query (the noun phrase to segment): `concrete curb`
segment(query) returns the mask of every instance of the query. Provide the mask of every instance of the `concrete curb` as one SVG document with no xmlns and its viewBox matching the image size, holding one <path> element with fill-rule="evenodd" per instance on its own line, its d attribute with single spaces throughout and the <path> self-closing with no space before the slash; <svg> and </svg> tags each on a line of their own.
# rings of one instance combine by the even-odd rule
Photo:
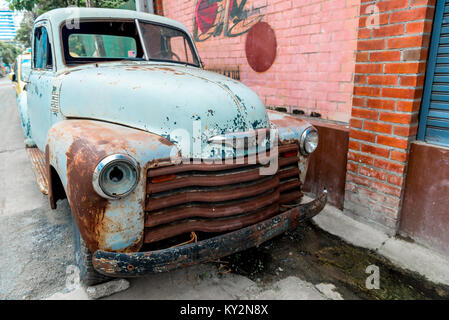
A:
<svg viewBox="0 0 449 320">
<path fill-rule="evenodd" d="M 388 235 L 361 222 L 355 220 L 343 214 L 343 212 L 334 207 L 327 205 L 323 211 L 313 219 L 318 226 L 327 232 L 336 236 L 353 245 L 373 250 L 401 268 L 416 272 L 433 282 L 449 285 L 449 257 L 443 255 L 419 244 L 415 243 L 411 243 Z"/>
</svg>

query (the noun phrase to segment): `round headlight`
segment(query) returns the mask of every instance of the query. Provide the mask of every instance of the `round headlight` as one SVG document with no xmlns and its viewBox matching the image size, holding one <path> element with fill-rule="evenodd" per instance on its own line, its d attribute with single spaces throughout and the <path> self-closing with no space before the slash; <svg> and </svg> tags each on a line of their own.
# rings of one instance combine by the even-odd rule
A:
<svg viewBox="0 0 449 320">
<path fill-rule="evenodd" d="M 93 186 L 95 190 L 100 196 L 111 199 L 121 198 L 132 192 L 136 186 L 139 178 L 139 174 L 138 163 L 130 156 L 122 154 L 116 154 L 105 158 L 96 166 L 93 176 Z"/>
<path fill-rule="evenodd" d="M 318 132 L 315 128 L 311 127 L 308 127 L 304 132 L 301 137 L 300 142 L 300 149 L 302 154 L 307 155 L 308 155 L 314 152 L 318 146 L 319 137 L 318 136 Z"/>
</svg>

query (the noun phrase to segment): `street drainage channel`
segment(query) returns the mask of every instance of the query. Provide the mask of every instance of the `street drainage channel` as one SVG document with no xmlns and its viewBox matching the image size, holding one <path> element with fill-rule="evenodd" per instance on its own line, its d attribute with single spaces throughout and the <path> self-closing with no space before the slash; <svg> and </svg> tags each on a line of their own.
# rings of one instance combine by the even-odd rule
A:
<svg viewBox="0 0 449 320">
<path fill-rule="evenodd" d="M 427 280 L 419 274 L 399 268 L 383 257 L 370 250 L 353 246 L 322 230 L 311 221 L 300 225 L 295 229 L 262 244 L 258 247 L 254 248 L 222 258 L 217 264 L 220 272 L 224 273 L 231 272 L 245 276 L 262 285 L 269 285 L 288 276 L 294 276 L 314 284 L 325 283 L 333 284 L 344 299 L 449 299 L 449 286 L 436 284 Z M 374 270 L 378 270 L 378 282 L 366 278 L 376 276 Z"/>
</svg>

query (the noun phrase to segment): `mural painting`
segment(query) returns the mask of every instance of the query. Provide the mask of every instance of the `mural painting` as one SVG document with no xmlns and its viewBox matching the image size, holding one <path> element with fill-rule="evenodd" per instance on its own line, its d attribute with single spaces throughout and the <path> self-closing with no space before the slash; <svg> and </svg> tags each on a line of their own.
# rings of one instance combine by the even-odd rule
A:
<svg viewBox="0 0 449 320">
<path fill-rule="evenodd" d="M 259 7 L 249 7 L 246 0 L 197 0 L 194 15 L 194 31 L 193 29 L 194 40 L 198 42 L 204 41 L 212 37 L 216 37 L 222 34 L 226 37 L 235 37 L 244 34 L 250 30 L 250 28 L 262 20 L 264 16 L 262 12 L 267 6 L 267 4 Z"/>
</svg>

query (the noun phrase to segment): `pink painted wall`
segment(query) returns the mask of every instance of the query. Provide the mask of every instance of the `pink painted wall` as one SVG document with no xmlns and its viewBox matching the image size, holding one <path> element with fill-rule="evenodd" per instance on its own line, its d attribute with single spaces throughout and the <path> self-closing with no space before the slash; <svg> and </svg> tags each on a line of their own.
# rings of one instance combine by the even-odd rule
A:
<svg viewBox="0 0 449 320">
<path fill-rule="evenodd" d="M 248 20 L 240 23 L 244 24 L 258 18 L 270 25 L 275 32 L 277 44 L 277 54 L 274 63 L 267 71 L 260 73 L 253 71 L 246 60 L 245 45 L 247 33 L 234 37 L 225 36 L 223 32 L 204 41 L 196 42 L 201 57 L 207 69 L 222 68 L 227 67 L 231 69 L 239 67 L 241 81 L 256 91 L 267 106 L 285 106 L 290 112 L 294 109 L 301 109 L 308 115 L 313 111 L 321 114 L 326 119 L 349 122 L 352 104 L 353 78 L 360 0 L 247 0 L 245 6 L 236 9 L 249 14 Z M 194 34 L 195 9 L 197 5 L 197 0 L 163 0 L 164 16 L 180 21 Z M 218 10 L 228 1 L 235 7 L 241 6 L 243 0 L 221 0 L 216 3 Z M 204 21 L 203 30 L 210 26 L 210 21 Z M 239 19 L 227 23 L 230 27 Z M 208 31 L 214 31 L 216 27 L 211 27 Z M 215 18 L 215 25 L 221 20 Z M 211 7 L 213 13 L 215 7 Z"/>
</svg>

